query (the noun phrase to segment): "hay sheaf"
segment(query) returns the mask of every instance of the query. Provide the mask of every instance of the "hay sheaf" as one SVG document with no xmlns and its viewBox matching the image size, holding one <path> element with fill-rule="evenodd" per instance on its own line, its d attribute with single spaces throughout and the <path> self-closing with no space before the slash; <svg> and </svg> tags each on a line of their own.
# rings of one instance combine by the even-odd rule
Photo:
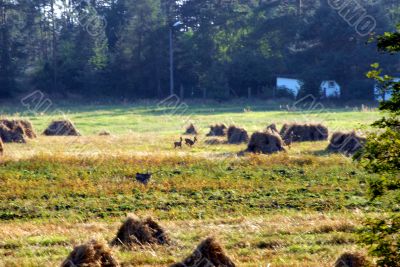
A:
<svg viewBox="0 0 400 267">
<path fill-rule="evenodd" d="M 228 143 L 231 144 L 238 144 L 246 142 L 248 142 L 249 138 L 247 131 L 245 129 L 236 127 L 237 126 L 230 126 L 227 131 Z"/>
<path fill-rule="evenodd" d="M 330 140 L 330 143 L 327 149 L 330 152 L 337 153 L 341 153 L 347 155 L 353 155 L 363 147 L 366 141 L 366 139 L 365 138 L 358 135 L 353 131 L 351 132 L 335 132 L 332 136 Z"/>
<path fill-rule="evenodd" d="M 298 124 L 294 123 L 292 124 L 284 124 L 280 132 L 280 134 L 285 143 L 299 142 L 314 141 L 323 141 L 328 139 L 329 132 L 327 127 L 320 124 Z"/>
<path fill-rule="evenodd" d="M 271 131 L 266 131 L 264 132 L 256 132 L 251 136 L 246 152 L 269 154 L 270 154 L 282 151 L 285 151 L 284 144 L 282 139 L 279 134 L 275 133 Z"/>
<path fill-rule="evenodd" d="M 209 136 L 226 136 L 226 132 L 227 128 L 224 124 L 215 124 L 217 125 L 210 126 L 210 132 L 206 135 Z"/>
<path fill-rule="evenodd" d="M 4 146 L 1 136 L 0 138 L 0 155 L 1 157 L 4 153 Z"/>
<path fill-rule="evenodd" d="M 359 253 L 344 253 L 338 258 L 334 265 L 336 267 L 366 267 L 371 266 L 371 264 L 363 254 Z"/>
<path fill-rule="evenodd" d="M 27 120 L 21 120 L 19 121 L 23 127 L 28 138 L 33 139 L 37 137 L 37 136 L 34 130 L 31 122 Z"/>
<path fill-rule="evenodd" d="M 186 129 L 185 134 L 190 135 L 197 135 L 198 133 L 197 128 L 192 124 L 190 124 Z"/>
<path fill-rule="evenodd" d="M 115 246 L 120 245 L 128 246 L 128 247 L 136 244 L 140 245 L 151 244 L 161 244 L 159 245 L 169 244 L 169 239 L 164 229 L 156 222 L 152 219 L 148 218 L 145 220 L 141 220 L 137 218 L 129 217 L 123 224 L 118 231 L 116 237 L 111 243 L 111 244 Z"/>
<path fill-rule="evenodd" d="M 268 125 L 270 126 L 267 126 L 266 130 L 268 131 L 268 130 L 274 133 L 278 133 L 279 135 L 279 132 L 275 123 L 272 124 Z"/>
<path fill-rule="evenodd" d="M 31 122 L 27 120 L 17 120 L 1 119 L 0 122 L 0 124 L 4 124 L 5 125 L 10 129 L 16 128 L 17 127 L 21 127 L 24 131 L 25 136 L 28 138 L 33 139 L 37 137 Z"/>
<path fill-rule="evenodd" d="M 236 267 L 235 263 L 226 255 L 222 247 L 215 239 L 211 237 L 203 241 L 190 256 L 181 262 L 170 266 L 171 267 L 195 267 L 193 266 L 200 267 Z"/>
<path fill-rule="evenodd" d="M 93 240 L 86 244 L 75 247 L 74 249 L 67 258 L 61 265 L 61 267 L 116 267 L 120 266 L 117 260 L 115 259 L 107 245 L 103 243 Z"/>
<path fill-rule="evenodd" d="M 43 133 L 44 135 L 49 136 L 80 136 L 80 134 L 78 130 L 77 130 L 72 122 L 68 120 L 59 120 L 57 121 L 53 121 Z"/>
<path fill-rule="evenodd" d="M 6 143 L 26 143 L 26 140 L 28 137 L 25 131 L 24 126 L 20 123 L 10 123 L 10 121 L 2 121 L 4 122 L 0 122 L 0 138 Z"/>
</svg>

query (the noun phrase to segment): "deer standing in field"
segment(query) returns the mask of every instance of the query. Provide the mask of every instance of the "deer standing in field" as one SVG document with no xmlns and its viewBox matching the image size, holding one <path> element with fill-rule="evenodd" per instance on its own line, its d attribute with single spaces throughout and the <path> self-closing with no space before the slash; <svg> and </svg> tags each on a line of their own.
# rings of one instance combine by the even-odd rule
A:
<svg viewBox="0 0 400 267">
<path fill-rule="evenodd" d="M 191 147 L 198 141 L 196 136 L 195 138 L 194 136 L 194 140 L 188 139 L 189 138 L 185 139 L 185 144 Z"/>
<path fill-rule="evenodd" d="M 178 142 L 174 142 L 174 147 L 176 150 L 177 147 L 182 148 L 183 139 L 184 138 L 180 137 L 180 141 Z"/>
</svg>

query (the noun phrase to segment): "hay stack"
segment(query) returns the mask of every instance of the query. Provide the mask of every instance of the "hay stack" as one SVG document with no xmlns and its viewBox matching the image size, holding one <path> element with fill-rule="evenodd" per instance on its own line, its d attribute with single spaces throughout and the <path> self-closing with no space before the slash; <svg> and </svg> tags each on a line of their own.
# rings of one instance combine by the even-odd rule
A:
<svg viewBox="0 0 400 267">
<path fill-rule="evenodd" d="M 80 136 L 80 134 L 75 127 L 71 121 L 67 120 L 61 120 L 57 121 L 53 121 L 44 132 L 43 134 L 47 136 Z"/>
<path fill-rule="evenodd" d="M 357 151 L 363 147 L 366 141 L 366 139 L 357 135 L 354 131 L 346 133 L 342 132 L 335 132 L 332 136 L 330 140 L 330 143 L 327 149 L 329 151 L 335 153 L 341 153 L 347 155 L 352 155 L 356 153 Z"/>
<path fill-rule="evenodd" d="M 234 267 L 236 266 L 229 258 L 225 253 L 222 247 L 213 237 L 207 239 L 200 243 L 200 244 L 192 254 L 182 262 L 173 265 L 170 267 L 213 267 L 211 266 L 218 267 Z"/>
<path fill-rule="evenodd" d="M 192 124 L 190 124 L 186 129 L 185 134 L 190 135 L 197 135 L 198 133 L 197 128 Z"/>
<path fill-rule="evenodd" d="M 272 124 L 268 125 L 270 126 L 267 126 L 266 130 L 268 131 L 271 131 L 273 133 L 278 133 L 279 135 L 279 130 L 278 132 L 277 127 L 275 123 Z"/>
<path fill-rule="evenodd" d="M 210 126 L 210 132 L 206 135 L 209 136 L 224 136 L 226 135 L 226 131 L 227 127 L 223 124 L 217 124 L 213 126 Z"/>
<path fill-rule="evenodd" d="M 2 119 L 1 121 L 0 119 L 0 124 L 2 124 L 6 125 L 9 129 L 13 129 L 19 127 L 21 127 L 24 131 L 25 136 L 28 138 L 33 139 L 37 137 L 32 125 L 30 121 L 26 120 L 14 120 Z"/>
<path fill-rule="evenodd" d="M 334 265 L 336 267 L 366 267 L 371 266 L 371 264 L 366 258 L 363 254 L 359 253 L 344 253 L 338 258 Z"/>
<path fill-rule="evenodd" d="M 160 225 L 150 218 L 143 221 L 137 218 L 129 217 L 123 224 L 118 231 L 116 238 L 110 243 L 113 245 L 118 245 L 131 246 L 135 244 L 143 245 L 146 244 L 159 244 L 161 245 L 169 243 L 169 239 L 164 229 Z"/>
<path fill-rule="evenodd" d="M 75 247 L 68 257 L 61 265 L 61 267 L 116 267 L 120 266 L 116 259 L 113 256 L 110 249 L 104 244 L 94 240 L 84 245 Z"/>
<path fill-rule="evenodd" d="M 227 131 L 228 143 L 231 144 L 238 144 L 246 142 L 248 142 L 249 138 L 247 131 L 245 129 L 236 127 L 237 126 L 230 126 Z"/>
<path fill-rule="evenodd" d="M 27 136 L 24 129 L 23 125 L 20 123 L 16 123 L 8 121 L 2 121 L 4 122 L 0 122 L 0 138 L 6 143 L 13 143 L 11 142 L 20 143 L 26 143 Z"/>
<path fill-rule="evenodd" d="M 267 132 L 256 132 L 251 136 L 246 152 L 258 153 L 269 154 L 275 153 L 281 151 L 285 151 L 284 144 L 282 138 L 276 133 L 274 133 L 270 131 L 265 131 Z"/>
<path fill-rule="evenodd" d="M 31 122 L 27 120 L 19 120 L 20 123 L 24 129 L 25 133 L 28 138 L 33 139 L 37 137 L 37 136 L 34 130 Z"/>
<path fill-rule="evenodd" d="M 287 124 L 283 125 L 282 130 L 281 128 L 280 134 L 285 143 L 297 142 L 316 141 L 322 141 L 328 139 L 328 128 L 320 124 L 299 124 L 293 123 L 295 124 Z"/>
<path fill-rule="evenodd" d="M 1 136 L 0 139 L 0 156 L 2 156 L 4 152 L 4 147 L 3 142 Z"/>
</svg>

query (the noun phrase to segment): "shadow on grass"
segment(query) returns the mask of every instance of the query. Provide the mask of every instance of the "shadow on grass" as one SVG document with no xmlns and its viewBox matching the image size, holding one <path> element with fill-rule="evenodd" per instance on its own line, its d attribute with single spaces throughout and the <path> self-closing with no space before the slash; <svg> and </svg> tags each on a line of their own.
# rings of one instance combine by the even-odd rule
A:
<svg viewBox="0 0 400 267">
<path fill-rule="evenodd" d="M 326 149 L 322 149 L 320 150 L 305 152 L 309 154 L 309 155 L 318 156 L 329 156 L 333 154 L 336 154 L 329 151 Z"/>
</svg>

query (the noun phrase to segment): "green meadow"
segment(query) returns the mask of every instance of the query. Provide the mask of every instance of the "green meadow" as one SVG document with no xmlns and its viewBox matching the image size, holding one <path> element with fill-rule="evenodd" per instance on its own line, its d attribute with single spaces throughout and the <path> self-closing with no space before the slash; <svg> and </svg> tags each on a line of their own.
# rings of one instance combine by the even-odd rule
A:
<svg viewBox="0 0 400 267">
<path fill-rule="evenodd" d="M 74 246 L 95 239 L 109 241 L 113 239 L 120 224 L 129 214 L 156 219 L 165 229 L 174 242 L 167 246 L 138 246 L 130 249 L 113 248 L 116 257 L 125 266 L 166 266 L 179 261 L 192 252 L 199 242 L 209 236 L 215 236 L 225 248 L 228 255 L 240 266 L 331 266 L 342 252 L 365 251 L 357 245 L 357 232 L 364 218 L 397 211 L 399 207 L 386 198 L 372 204 L 369 200 L 367 185 L 371 177 L 353 160 L 343 156 L 325 152 L 329 141 L 297 143 L 285 152 L 272 155 L 238 155 L 247 145 L 207 145 L 209 125 L 217 123 L 234 124 L 245 128 L 250 134 L 276 122 L 278 127 L 291 122 L 317 122 L 326 125 L 331 131 L 368 130 L 368 125 L 380 116 L 376 110 L 364 107 L 326 108 L 318 105 L 301 111 L 290 106 L 268 103 L 211 103 L 202 105 L 195 102 L 169 106 L 164 103 L 143 102 L 135 104 L 105 105 L 60 105 L 44 112 L 33 113 L 19 104 L 1 106 L 0 111 L 2 117 L 22 117 L 30 120 L 39 136 L 25 144 L 5 144 L 5 152 L 0 164 L 0 266 L 58 266 Z M 83 136 L 77 137 L 48 137 L 40 135 L 51 121 L 65 117 L 72 121 Z M 199 130 L 199 142 L 192 148 L 173 149 L 173 142 L 178 141 L 188 123 L 194 123 Z M 152 172 L 153 176 L 149 185 L 145 186 L 134 181 L 136 172 Z M 98 132 L 109 131 L 111 136 L 99 136 Z"/>
</svg>

